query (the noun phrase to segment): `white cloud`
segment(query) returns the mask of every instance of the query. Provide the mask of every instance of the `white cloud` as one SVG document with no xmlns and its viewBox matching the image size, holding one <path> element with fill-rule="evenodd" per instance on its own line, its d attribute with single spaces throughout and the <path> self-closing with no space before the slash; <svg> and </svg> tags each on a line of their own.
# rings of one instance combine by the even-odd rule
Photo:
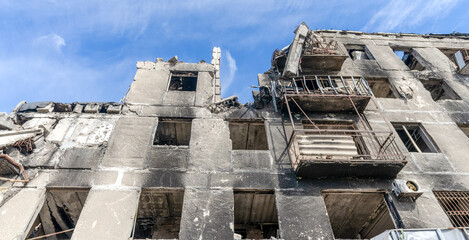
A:
<svg viewBox="0 0 469 240">
<path fill-rule="evenodd" d="M 51 34 L 39 37 L 35 39 L 35 42 L 41 44 L 45 46 L 51 47 L 60 52 L 62 47 L 66 46 L 66 44 L 64 38 L 54 33 Z"/>
<path fill-rule="evenodd" d="M 417 25 L 428 19 L 437 19 L 446 16 L 452 8 L 456 5 L 459 0 L 416 0 L 412 1 L 402 0 L 393 0 L 386 5 L 373 15 L 366 25 L 362 29 L 362 31 L 370 31 L 389 32 L 396 29 L 403 30 L 407 27 Z"/>
<path fill-rule="evenodd" d="M 222 50 L 221 71 L 220 81 L 221 79 L 222 96 L 229 89 L 233 82 L 234 81 L 237 69 L 236 61 L 228 50 Z M 226 60 L 226 64 L 225 64 L 223 60 Z"/>
</svg>

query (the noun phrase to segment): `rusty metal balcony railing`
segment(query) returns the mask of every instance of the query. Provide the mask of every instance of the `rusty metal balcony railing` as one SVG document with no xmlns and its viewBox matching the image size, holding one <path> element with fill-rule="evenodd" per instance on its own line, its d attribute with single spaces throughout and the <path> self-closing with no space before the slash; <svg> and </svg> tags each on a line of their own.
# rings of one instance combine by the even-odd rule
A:
<svg viewBox="0 0 469 240">
<path fill-rule="evenodd" d="M 308 112 L 335 112 L 354 111 L 355 106 L 359 112 L 363 112 L 367 105 L 370 99 L 373 95 L 367 82 L 362 76 L 339 76 L 317 75 L 305 75 L 281 81 L 278 96 L 283 96 L 285 101 L 295 100 L 295 103 Z"/>
<path fill-rule="evenodd" d="M 405 157 L 398 147 L 391 127 L 379 109 L 374 99 L 365 91 L 366 105 L 351 96 L 359 96 L 364 93 L 357 86 L 353 95 L 340 94 L 345 98 L 336 99 L 336 92 L 333 88 L 329 88 L 328 101 L 315 101 L 316 95 L 323 96 L 324 92 L 318 88 L 314 93 L 305 94 L 303 99 L 298 97 L 299 91 L 291 94 L 287 93 L 283 95 L 283 102 L 286 108 L 293 131 L 288 141 L 287 146 L 293 169 L 298 177 L 363 177 L 394 178 L 406 163 Z M 319 109 L 340 112 L 348 110 L 355 112 L 356 116 L 352 116 L 347 113 L 337 113 L 351 117 L 344 122 L 339 120 L 334 121 L 314 120 L 310 118 L 312 112 Z M 363 112 L 369 100 L 374 103 L 375 111 L 379 113 L 387 126 L 387 130 L 374 130 L 371 126 Z M 299 116 L 293 117 L 292 107 L 297 108 L 293 110 L 302 113 L 304 123 L 297 127 Z M 367 83 L 362 83 L 364 89 Z"/>
<path fill-rule="evenodd" d="M 351 95 L 372 96 L 372 92 L 367 82 L 364 77 L 360 76 L 340 76 L 318 75 L 303 75 L 303 76 L 292 78 L 290 85 L 283 86 L 283 92 L 286 94 L 310 94 L 333 95 Z"/>
</svg>

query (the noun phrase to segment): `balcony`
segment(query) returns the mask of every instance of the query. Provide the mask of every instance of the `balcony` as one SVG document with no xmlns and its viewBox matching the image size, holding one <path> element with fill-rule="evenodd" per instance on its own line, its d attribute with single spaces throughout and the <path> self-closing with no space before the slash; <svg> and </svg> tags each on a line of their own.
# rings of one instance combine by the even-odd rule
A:
<svg viewBox="0 0 469 240">
<path fill-rule="evenodd" d="M 393 179 L 406 164 L 405 156 L 401 153 L 395 141 L 395 136 L 389 124 L 381 113 L 376 103 L 372 97 L 372 93 L 365 79 L 361 77 L 325 76 L 305 76 L 299 79 L 292 79 L 289 85 L 284 84 L 280 95 L 284 98 L 280 103 L 287 114 L 293 130 L 287 144 L 293 170 L 298 178 L 321 178 L 330 177 L 345 178 L 349 177 L 366 178 L 380 178 Z M 385 125 L 381 125 L 380 130 L 374 130 L 365 116 L 364 111 L 366 107 L 379 113 Z M 322 113 L 334 113 L 326 122 Z M 314 117 L 321 120 L 310 119 Z"/>
<path fill-rule="evenodd" d="M 363 112 L 368 104 L 373 95 L 367 82 L 362 76 L 350 76 L 304 75 L 304 76 L 293 78 L 287 81 L 280 81 L 280 92 L 277 94 L 285 98 L 280 102 L 281 106 L 285 106 L 295 113 L 301 109 L 306 112 Z"/>
<path fill-rule="evenodd" d="M 406 164 L 405 156 L 400 151 L 395 141 L 395 137 L 391 132 L 385 131 L 359 130 L 349 125 L 337 124 L 317 125 L 315 124 L 314 128 L 306 129 L 294 129 L 289 142 L 288 147 L 293 169 L 298 178 L 320 178 L 331 177 L 344 178 L 348 177 L 369 178 L 381 178 L 390 179 L 395 178 L 399 172 Z"/>
<path fill-rule="evenodd" d="M 344 47 L 340 46 L 338 42 L 334 41 L 328 41 L 320 36 L 315 34 L 313 34 L 314 41 L 311 47 L 306 48 L 301 58 L 301 68 L 306 71 L 313 70 L 340 71 L 344 62 L 347 57 L 347 54 Z"/>
</svg>

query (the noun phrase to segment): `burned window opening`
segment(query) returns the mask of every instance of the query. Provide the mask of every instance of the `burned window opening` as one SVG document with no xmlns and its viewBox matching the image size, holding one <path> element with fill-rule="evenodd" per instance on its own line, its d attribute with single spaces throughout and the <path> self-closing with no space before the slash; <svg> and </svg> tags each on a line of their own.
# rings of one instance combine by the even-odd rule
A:
<svg viewBox="0 0 469 240">
<path fill-rule="evenodd" d="M 176 189 L 163 189 L 153 190 L 147 189 L 142 191 L 140 198 L 135 228 L 134 239 L 179 239 L 180 224 L 182 212 L 184 194 L 184 190 Z"/>
<path fill-rule="evenodd" d="M 469 200 L 468 202 L 469 196 L 469 191 L 434 191 L 434 194 L 443 210 L 444 210 L 451 222 L 454 227 L 469 227 Z"/>
<path fill-rule="evenodd" d="M 412 49 L 408 49 L 403 51 L 397 50 L 394 51 L 397 56 L 408 66 L 410 70 L 414 70 L 421 71 L 426 70 L 424 66 L 418 61 L 412 53 Z"/>
<path fill-rule="evenodd" d="M 394 88 L 391 83 L 390 83 L 388 78 L 382 77 L 365 77 L 370 88 L 376 98 L 395 98 L 397 97 L 395 92 L 396 92 Z"/>
<path fill-rule="evenodd" d="M 426 131 L 421 124 L 417 123 L 393 123 L 393 125 L 400 138 L 409 152 L 416 152 L 423 153 L 421 152 L 432 153 L 438 153 L 439 149 L 438 148 L 430 136 Z"/>
<path fill-rule="evenodd" d="M 375 59 L 369 50 L 367 49 L 365 45 L 345 45 L 346 48 L 350 57 L 355 61 L 356 60 L 375 60 Z"/>
<path fill-rule="evenodd" d="M 34 221 L 30 230 L 28 231 L 27 238 L 37 237 L 49 234 L 55 234 L 50 238 L 59 239 L 71 239 L 75 227 L 77 223 L 90 189 L 51 189 L 47 192 L 44 204 L 37 217 Z"/>
<path fill-rule="evenodd" d="M 440 79 L 432 79 L 430 80 L 420 80 L 427 91 L 429 91 L 434 101 L 450 99 L 448 100 L 461 100 L 460 96 L 450 87 L 447 83 Z"/>
<path fill-rule="evenodd" d="M 171 72 L 170 79 L 169 88 L 167 88 L 171 91 L 196 91 L 198 74 L 197 72 Z"/>
<path fill-rule="evenodd" d="M 277 210 L 275 202 L 275 196 L 274 191 L 264 191 L 242 190 L 234 190 L 234 209 L 235 233 L 239 240 L 239 236 L 243 239 L 270 239 L 271 237 L 278 238 L 278 221 Z"/>
<path fill-rule="evenodd" d="M 268 150 L 267 136 L 264 123 L 262 120 L 248 120 L 250 121 L 242 120 L 230 120 L 229 122 L 230 138 L 232 142 L 232 150 Z"/>
<path fill-rule="evenodd" d="M 391 214 L 383 192 L 330 192 L 324 191 L 323 196 L 335 239 L 369 239 L 387 230 L 395 228 L 395 221 Z"/>
<path fill-rule="evenodd" d="M 191 131 L 192 119 L 186 118 L 159 118 L 153 143 L 153 145 L 166 145 L 185 146 L 189 145 L 191 135 Z"/>
</svg>

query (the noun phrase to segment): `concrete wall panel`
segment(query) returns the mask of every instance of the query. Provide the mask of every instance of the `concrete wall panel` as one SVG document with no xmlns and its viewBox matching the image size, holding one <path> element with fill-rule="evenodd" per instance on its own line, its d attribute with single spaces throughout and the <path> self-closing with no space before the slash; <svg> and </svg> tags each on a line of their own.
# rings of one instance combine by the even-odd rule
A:
<svg viewBox="0 0 469 240">
<path fill-rule="evenodd" d="M 367 45 L 367 47 L 378 62 L 382 69 L 389 70 L 409 70 L 409 69 L 404 63 L 393 51 L 389 46 L 385 46 Z"/>
<path fill-rule="evenodd" d="M 88 196 L 73 234 L 72 236 L 72 240 L 86 239 L 115 240 L 121 239 L 124 240 L 128 240 L 131 235 L 138 204 L 139 192 L 135 190 L 101 190 L 92 188 Z"/>
<path fill-rule="evenodd" d="M 276 200 L 279 216 L 279 225 L 281 233 L 281 237 L 284 239 L 325 239 L 334 239 L 331 226 L 328 218 L 325 204 L 322 195 L 314 195 L 303 192 L 291 191 L 277 191 L 276 196 Z"/>
<path fill-rule="evenodd" d="M 0 208 L 0 238 L 7 240 L 21 240 L 26 238 L 26 235 L 42 207 L 44 202 L 46 190 L 45 188 L 35 189 L 24 188 L 3 205 Z"/>
<path fill-rule="evenodd" d="M 122 117 L 118 121 L 110 140 L 109 145 L 102 162 L 102 167 L 125 167 L 142 168 L 146 166 L 144 158 L 146 155 L 148 147 L 152 144 L 152 139 L 155 129 L 156 118 L 136 117 Z"/>
<path fill-rule="evenodd" d="M 190 239 L 233 239 L 234 233 L 234 197 L 232 189 L 222 190 L 185 189 L 182 217 L 181 220 L 181 230 L 179 239 L 183 240 Z"/>
<path fill-rule="evenodd" d="M 228 123 L 221 119 L 194 119 L 192 122 L 192 130 L 190 144 L 190 159 L 189 164 L 190 168 L 201 170 L 216 170 L 227 171 L 231 169 L 231 141 L 229 135 Z"/>
</svg>

